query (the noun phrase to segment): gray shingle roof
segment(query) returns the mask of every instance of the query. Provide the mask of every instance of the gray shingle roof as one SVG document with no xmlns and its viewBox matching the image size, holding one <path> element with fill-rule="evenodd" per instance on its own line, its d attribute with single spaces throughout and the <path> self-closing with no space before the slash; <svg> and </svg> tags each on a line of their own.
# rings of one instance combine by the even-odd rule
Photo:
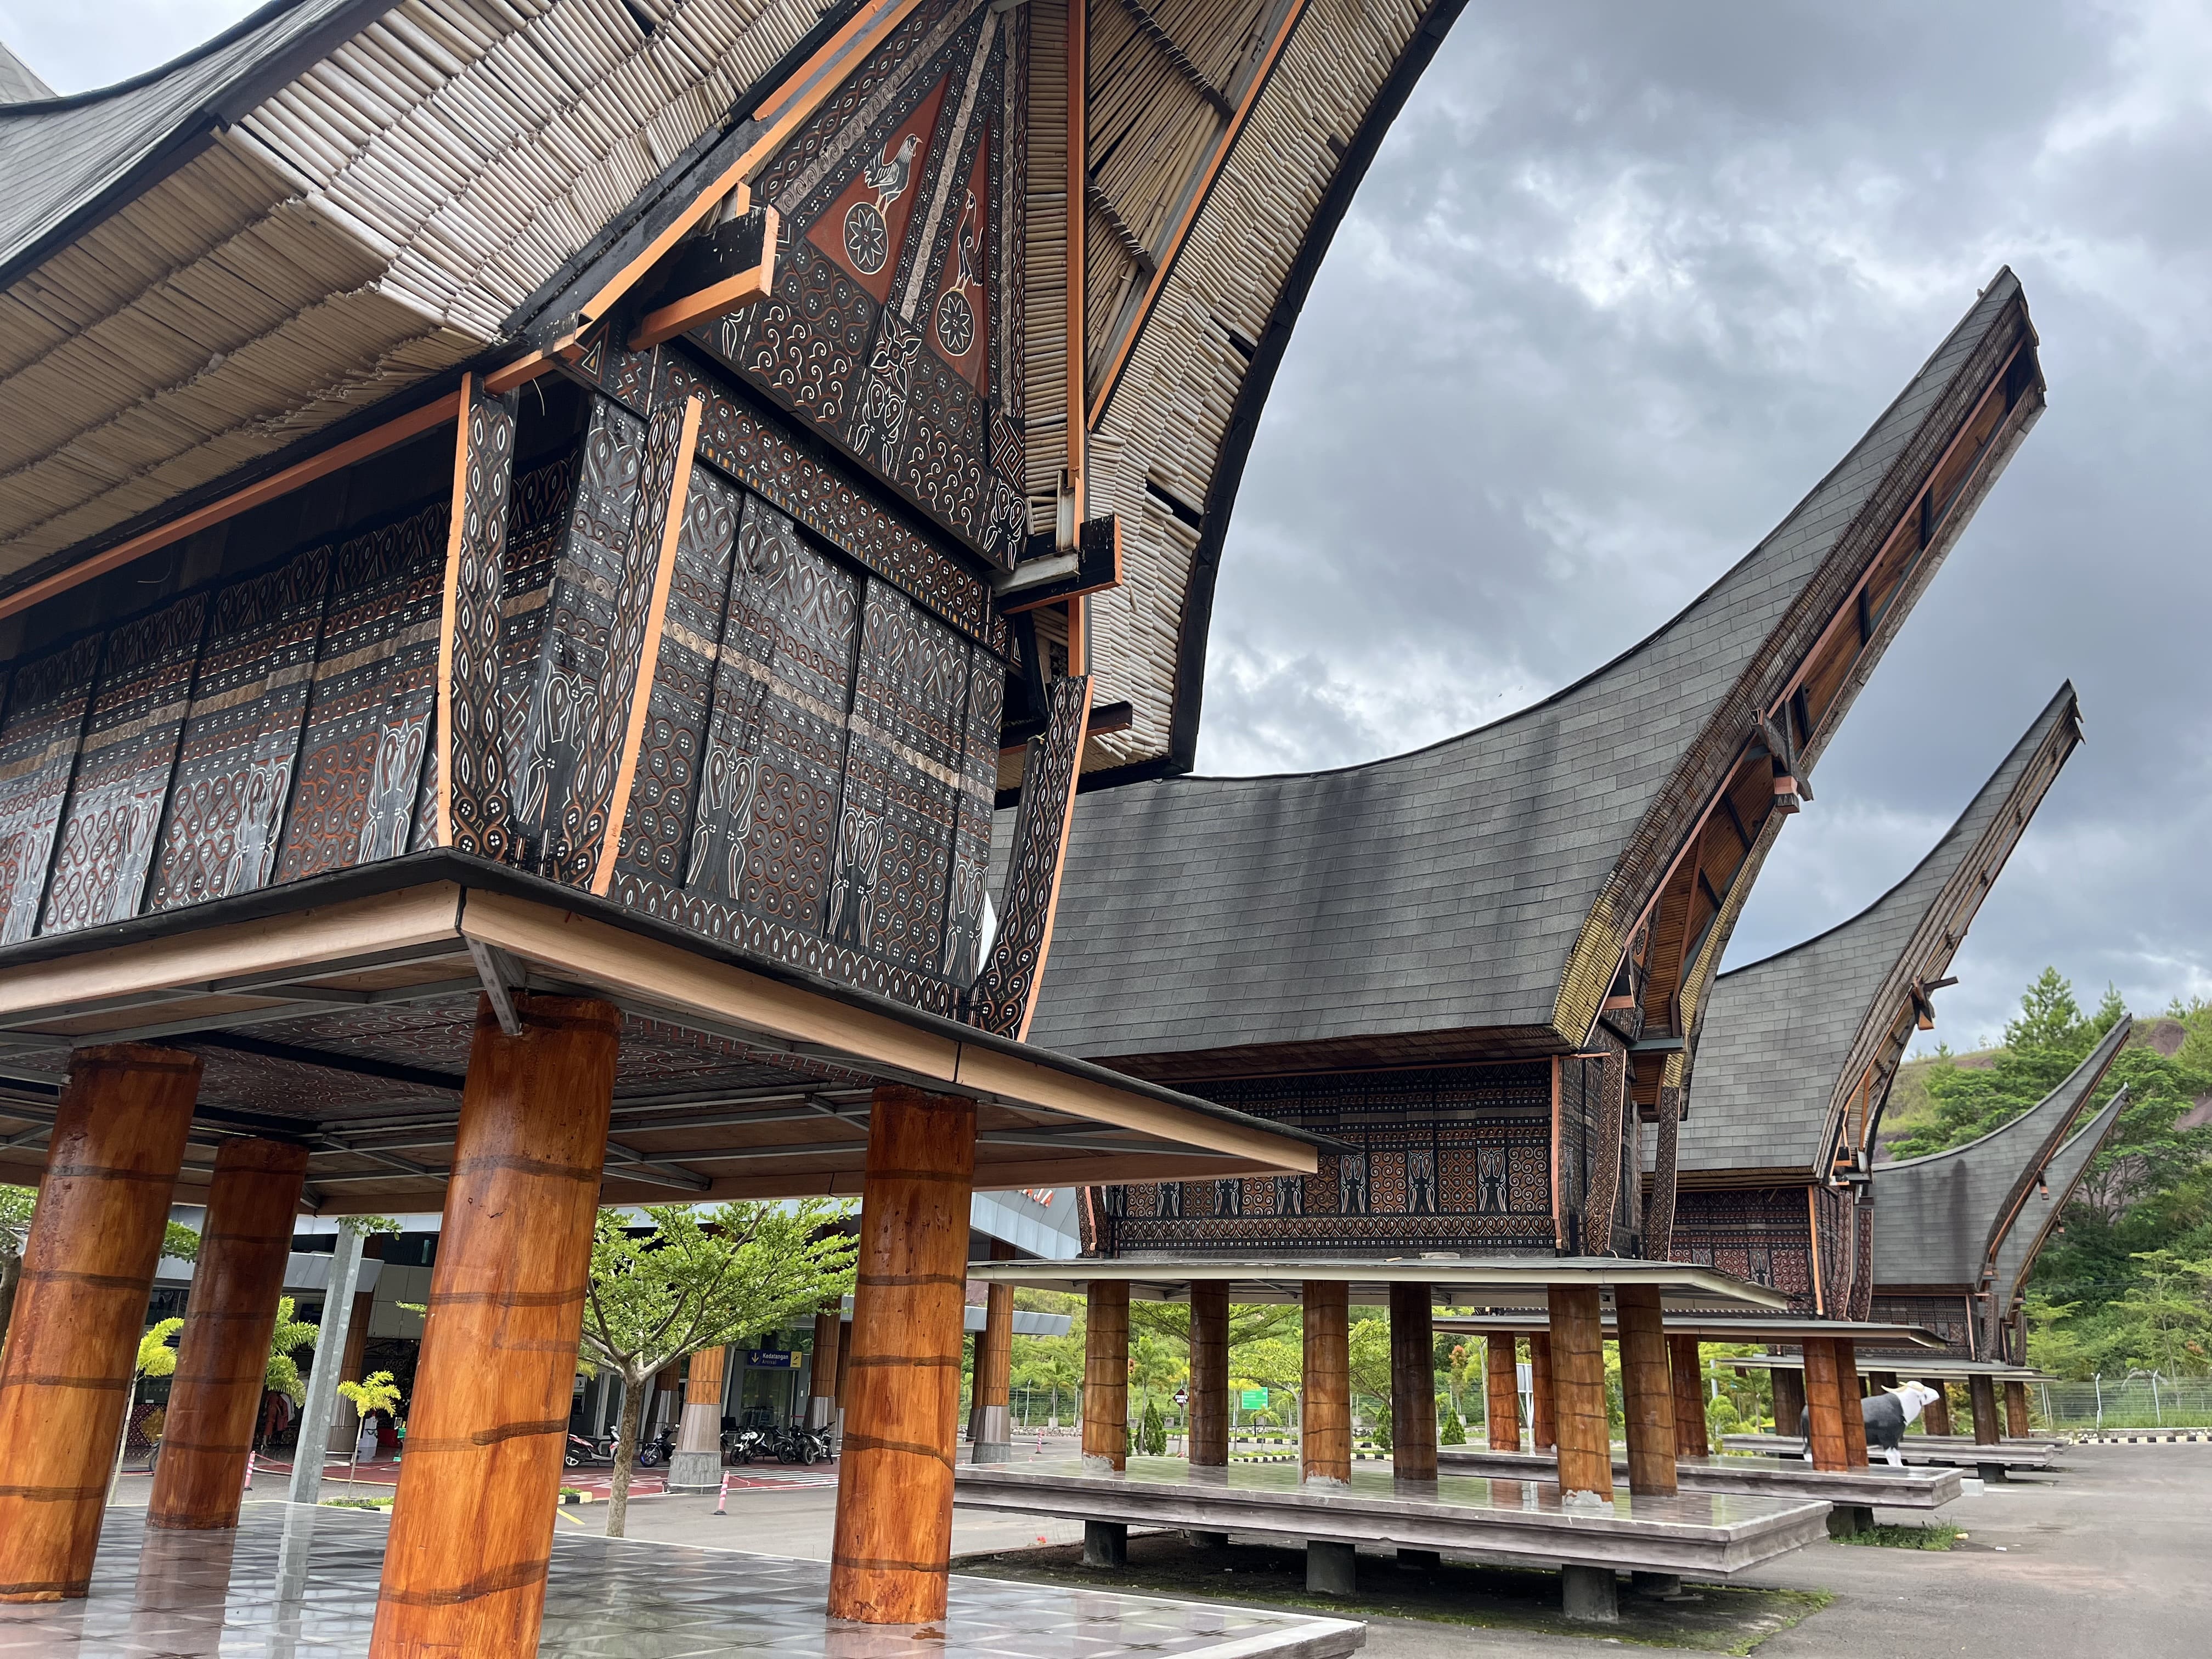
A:
<svg viewBox="0 0 2212 1659">
<path fill-rule="evenodd" d="M 1876 1292 L 1903 1285 L 1978 1286 L 2006 1243 L 2022 1198 L 2032 1193 L 2034 1176 L 2051 1162 L 2129 1034 L 2132 1021 L 2123 1018 L 2070 1074 L 2039 1103 L 2002 1126 L 1964 1146 L 1876 1168 L 1873 1177 L 1875 1207 L 1874 1277 Z"/>
<path fill-rule="evenodd" d="M 0 41 L 0 104 L 47 99 L 54 96 L 53 89 L 8 48 L 4 41 Z"/>
<path fill-rule="evenodd" d="M 2028 1273 L 2094 1158 L 2110 1137 L 2129 1097 L 2124 1086 L 2051 1158 L 2041 1172 L 2048 1192 L 2031 1198 L 2006 1236 L 1996 1256 L 1991 1309 L 2000 1318 L 2009 1310 L 2014 1300 L 2022 1293 Z"/>
<path fill-rule="evenodd" d="M 328 42 L 345 37 L 390 9 L 392 0 L 276 0 L 215 39 L 169 64 L 112 87 L 61 99 L 11 104 L 0 96 L 0 271 L 142 167 L 156 164 L 165 151 L 218 117 L 242 115 L 268 87 L 286 79 Z"/>
<path fill-rule="evenodd" d="M 2059 690 L 1940 841 L 1914 870 L 1859 914 L 1801 945 L 1720 975 L 1715 981 L 1697 1045 L 1687 1117 L 1681 1127 L 1678 1168 L 1688 1171 L 1797 1167 L 1818 1174 L 1836 1109 L 1875 1058 L 1893 1064 L 1902 1045 L 1882 1040 L 1904 1010 L 1913 980 L 1937 978 L 1963 940 L 1972 916 L 2079 737 L 2078 704 L 2070 682 Z"/>
<path fill-rule="evenodd" d="M 1570 951 L 1631 841 L 1732 702 L 1776 636 L 1803 621 L 1791 613 L 1843 538 L 2021 297 L 2017 280 L 2002 271 L 1910 384 L 1840 464 L 1758 547 L 1660 630 L 1582 682 L 1508 719 L 1413 753 L 1336 771 L 1251 778 L 1174 777 L 1079 797 L 1034 1039 L 1048 1046 L 1098 1057 L 1475 1028 L 1550 1028 Z"/>
</svg>

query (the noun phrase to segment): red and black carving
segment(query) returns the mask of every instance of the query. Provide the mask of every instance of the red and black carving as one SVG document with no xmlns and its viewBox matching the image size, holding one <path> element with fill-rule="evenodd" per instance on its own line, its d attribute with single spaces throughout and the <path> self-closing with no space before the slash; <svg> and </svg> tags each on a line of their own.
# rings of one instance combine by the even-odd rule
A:
<svg viewBox="0 0 2212 1659">
<path fill-rule="evenodd" d="M 501 736 L 501 605 L 509 519 L 514 505 L 513 470 L 516 424 L 514 399 L 489 396 L 472 377 L 461 433 L 459 521 L 449 526 L 442 600 L 446 647 L 442 773 L 432 786 L 445 792 L 439 838 L 463 852 L 504 862 L 514 854 Z"/>
<path fill-rule="evenodd" d="M 1811 1214 L 1805 1186 L 1717 1189 L 1687 1188 L 1678 1194 L 1671 1259 L 1716 1269 L 1784 1292 L 1796 1312 L 1814 1310 Z"/>
<path fill-rule="evenodd" d="M 4 717 L 0 717 L 0 874 L 7 883 L 0 899 L 0 944 L 13 944 L 30 937 L 37 927 L 58 826 L 77 760 L 100 653 L 100 638 L 85 637 L 19 666 L 9 679 Z"/>
</svg>

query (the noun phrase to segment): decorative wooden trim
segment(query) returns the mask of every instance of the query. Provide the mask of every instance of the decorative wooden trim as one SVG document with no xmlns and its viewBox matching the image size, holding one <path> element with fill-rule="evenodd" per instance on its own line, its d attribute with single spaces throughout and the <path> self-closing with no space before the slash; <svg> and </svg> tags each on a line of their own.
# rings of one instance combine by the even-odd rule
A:
<svg viewBox="0 0 2212 1659">
<path fill-rule="evenodd" d="M 0 620 L 10 617 L 114 569 L 319 479 L 354 462 L 396 446 L 457 417 L 462 395 L 457 391 L 207 504 L 133 537 L 64 570 L 58 571 L 0 599 Z"/>
<path fill-rule="evenodd" d="M 1065 196 L 1066 350 L 1066 368 L 1067 492 L 1072 497 L 1072 523 L 1081 526 L 1086 512 L 1085 446 L 1087 433 L 1085 391 L 1087 354 L 1085 331 L 1085 211 L 1087 174 L 1087 0 L 1065 0 L 1066 13 L 1067 139 Z"/>
<path fill-rule="evenodd" d="M 495 396 L 472 374 L 465 377 L 460 392 L 438 663 L 437 768 L 434 833 L 436 844 L 501 860 L 511 851 L 507 796 L 498 727 L 501 586 L 517 422 L 512 397 Z"/>
<path fill-rule="evenodd" d="M 1809 1275 L 1814 1294 L 1816 1313 L 1826 1317 L 1825 1297 L 1820 1261 L 1820 1231 L 1816 1187 L 1808 1185 L 1806 1189 L 1808 1217 Z"/>
<path fill-rule="evenodd" d="M 1551 1058 L 1550 1161 L 1552 1206 L 1555 1236 L 1555 1248 L 1563 1250 L 1566 1249 L 1566 1238 L 1561 1163 L 1562 1130 L 1562 1092 L 1564 1057 L 1555 1055 Z"/>
<path fill-rule="evenodd" d="M 749 307 L 768 297 L 772 291 L 780 220 L 775 208 L 764 209 L 765 222 L 762 256 L 758 264 L 736 276 L 680 298 L 647 314 L 629 341 L 629 349 L 640 352 L 729 312 Z"/>
<path fill-rule="evenodd" d="M 531 351 L 488 373 L 484 378 L 484 389 L 495 395 L 503 395 L 559 367 L 562 361 L 554 352 L 541 349 Z"/>
<path fill-rule="evenodd" d="M 695 395 L 685 401 L 677 441 L 675 466 L 660 531 L 657 564 L 614 784 L 606 832 L 600 845 L 589 890 L 604 897 L 612 883 L 649 707 L 651 689 L 658 661 L 674 570 L 677 549 L 684 517 L 703 409 L 703 400 Z"/>
<path fill-rule="evenodd" d="M 970 1020 L 979 1027 L 1023 1040 L 1034 1017 L 1036 989 L 1045 968 L 1075 799 L 1074 781 L 1084 746 L 1091 686 L 1087 675 L 1076 674 L 1054 682 L 1049 690 L 1049 724 L 1046 735 L 1031 740 L 1028 750 L 1013 838 L 1003 919 L 987 966 L 972 992 Z M 1080 647 L 1070 638 L 1071 664 Z"/>
</svg>

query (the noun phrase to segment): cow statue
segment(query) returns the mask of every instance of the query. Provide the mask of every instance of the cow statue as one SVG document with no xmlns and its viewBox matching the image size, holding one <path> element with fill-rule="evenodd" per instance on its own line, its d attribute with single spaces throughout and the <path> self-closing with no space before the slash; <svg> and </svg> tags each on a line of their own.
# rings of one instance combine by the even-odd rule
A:
<svg viewBox="0 0 2212 1659">
<path fill-rule="evenodd" d="M 1902 1466 L 1901 1446 L 1905 1426 L 1920 1417 L 1926 1406 L 1939 1397 L 1934 1390 L 1917 1382 L 1906 1382 L 1896 1389 L 1880 1392 L 1861 1400 L 1866 1441 L 1870 1453 L 1876 1449 L 1883 1451 L 1891 1468 Z M 1809 1432 L 1809 1408 L 1801 1408 L 1799 1433 L 1807 1442 L 1804 1455 L 1808 1462 L 1813 1459 Z"/>
</svg>

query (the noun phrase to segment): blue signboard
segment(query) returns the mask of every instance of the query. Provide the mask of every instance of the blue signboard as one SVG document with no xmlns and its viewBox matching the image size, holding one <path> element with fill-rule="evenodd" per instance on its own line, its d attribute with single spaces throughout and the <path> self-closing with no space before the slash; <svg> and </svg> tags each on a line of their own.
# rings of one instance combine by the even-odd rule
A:
<svg viewBox="0 0 2212 1659">
<path fill-rule="evenodd" d="M 745 1364 L 748 1368 L 759 1369 L 797 1369 L 798 1355 L 790 1351 L 763 1350 L 746 1350 Z"/>
</svg>

